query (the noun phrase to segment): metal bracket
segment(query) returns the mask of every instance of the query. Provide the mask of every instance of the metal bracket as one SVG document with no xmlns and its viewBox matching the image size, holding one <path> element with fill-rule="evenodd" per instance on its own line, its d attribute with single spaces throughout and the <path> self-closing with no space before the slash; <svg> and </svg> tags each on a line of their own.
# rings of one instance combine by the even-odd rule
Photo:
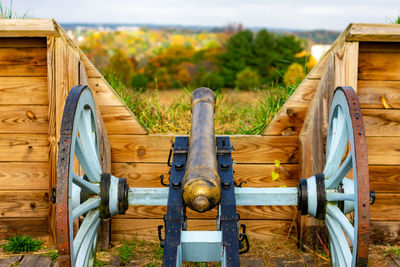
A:
<svg viewBox="0 0 400 267">
<path fill-rule="evenodd" d="M 248 252 L 250 248 L 249 241 L 246 232 L 246 226 L 245 224 L 241 224 L 242 231 L 243 232 L 239 234 L 239 255 L 244 254 Z"/>
</svg>

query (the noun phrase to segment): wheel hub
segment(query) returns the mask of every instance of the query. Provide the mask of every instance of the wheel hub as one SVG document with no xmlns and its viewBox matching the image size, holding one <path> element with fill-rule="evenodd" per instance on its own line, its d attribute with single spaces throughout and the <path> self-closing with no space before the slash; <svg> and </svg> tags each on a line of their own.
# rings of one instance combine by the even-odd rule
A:
<svg viewBox="0 0 400 267">
<path fill-rule="evenodd" d="M 103 219 L 107 219 L 117 214 L 125 214 L 129 206 L 128 201 L 128 195 L 129 187 L 127 183 L 125 178 L 117 178 L 108 173 L 104 173 L 101 175 L 100 188 L 100 217 Z"/>
</svg>

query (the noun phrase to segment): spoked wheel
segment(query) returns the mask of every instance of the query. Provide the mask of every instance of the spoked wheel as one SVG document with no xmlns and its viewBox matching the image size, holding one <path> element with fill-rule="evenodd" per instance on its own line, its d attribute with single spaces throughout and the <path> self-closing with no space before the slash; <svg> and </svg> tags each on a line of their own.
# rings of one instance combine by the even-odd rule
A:
<svg viewBox="0 0 400 267">
<path fill-rule="evenodd" d="M 326 163 L 322 174 L 318 174 L 307 179 L 301 179 L 298 188 L 298 205 L 302 215 L 308 214 L 319 219 L 324 219 L 329 233 L 330 255 L 332 266 L 367 266 L 368 260 L 369 234 L 369 179 L 367 149 L 364 126 L 359 102 L 355 91 L 350 87 L 339 87 L 335 91 L 330 110 L 326 149 Z"/>
<path fill-rule="evenodd" d="M 56 212 L 57 234 L 57 243 L 60 266 L 94 266 L 98 228 L 100 224 L 100 184 L 102 173 L 102 169 L 99 152 L 99 137 L 94 100 L 89 88 L 85 86 L 77 86 L 72 88 L 66 102 L 61 127 L 58 158 L 57 175 L 57 203 Z M 79 175 L 81 169 L 84 175 Z"/>
<path fill-rule="evenodd" d="M 328 202 L 326 208 L 325 222 L 329 233 L 331 260 L 333 266 L 367 266 L 369 241 L 369 200 L 370 196 L 369 185 L 369 177 L 367 151 L 365 132 L 359 101 L 355 91 L 350 86 L 336 89 L 330 110 L 326 157 L 326 164 L 323 172 L 325 179 L 326 197 Z M 352 179 L 344 177 L 352 173 Z"/>
</svg>

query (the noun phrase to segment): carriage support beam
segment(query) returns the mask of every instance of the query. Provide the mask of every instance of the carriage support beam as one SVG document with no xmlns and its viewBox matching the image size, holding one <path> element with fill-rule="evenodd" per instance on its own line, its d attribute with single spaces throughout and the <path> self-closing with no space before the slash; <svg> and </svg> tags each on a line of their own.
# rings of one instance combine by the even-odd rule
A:
<svg viewBox="0 0 400 267">
<path fill-rule="evenodd" d="M 246 206 L 248 205 L 259 206 L 297 206 L 297 187 L 275 188 L 247 188 L 243 187 L 241 188 L 235 188 L 236 206 Z M 161 206 L 166 206 L 168 201 L 168 188 L 129 188 L 129 205 L 138 205 Z"/>
</svg>

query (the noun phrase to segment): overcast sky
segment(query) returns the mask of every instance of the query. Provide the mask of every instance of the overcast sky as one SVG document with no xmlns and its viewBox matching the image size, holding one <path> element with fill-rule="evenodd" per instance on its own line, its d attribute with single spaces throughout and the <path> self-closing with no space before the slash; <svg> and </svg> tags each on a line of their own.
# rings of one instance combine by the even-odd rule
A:
<svg viewBox="0 0 400 267">
<path fill-rule="evenodd" d="M 385 23 L 392 20 L 400 14 L 400 0 L 283 0 L 160 0 L 61 0 L 13 0 L 13 7 L 20 14 L 29 9 L 34 18 L 54 18 L 61 23 L 72 22 L 85 22 L 96 23 L 101 22 L 124 23 L 165 24 L 197 25 L 204 26 L 225 26 L 229 23 L 242 23 L 245 27 L 256 26 L 271 28 L 306 29 L 321 29 L 342 30 L 351 22 Z M 4 4 L 8 4 L 9 0 L 0 0 Z"/>
</svg>

